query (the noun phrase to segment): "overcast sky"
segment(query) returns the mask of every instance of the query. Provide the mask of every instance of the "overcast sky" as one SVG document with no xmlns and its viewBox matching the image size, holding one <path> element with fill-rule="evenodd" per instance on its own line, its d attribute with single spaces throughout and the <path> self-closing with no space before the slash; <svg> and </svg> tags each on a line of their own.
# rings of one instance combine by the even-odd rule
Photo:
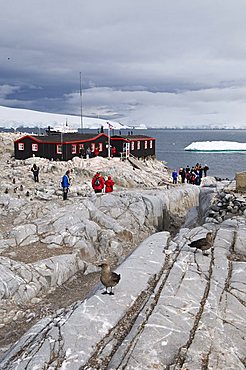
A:
<svg viewBox="0 0 246 370">
<path fill-rule="evenodd" d="M 66 114 L 80 114 L 80 71 L 82 78 L 82 107 L 84 115 L 110 119 L 133 125 L 144 124 L 154 127 L 177 126 L 228 125 L 246 128 L 246 0 L 76 0 L 0 0 L 0 105 Z"/>
</svg>

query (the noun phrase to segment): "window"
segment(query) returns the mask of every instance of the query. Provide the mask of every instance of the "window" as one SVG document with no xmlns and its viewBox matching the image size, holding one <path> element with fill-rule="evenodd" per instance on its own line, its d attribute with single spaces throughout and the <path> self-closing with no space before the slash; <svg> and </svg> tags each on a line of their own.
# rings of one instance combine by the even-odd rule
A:
<svg viewBox="0 0 246 370">
<path fill-rule="evenodd" d="M 140 141 L 137 141 L 137 149 L 140 150 Z"/>
<path fill-rule="evenodd" d="M 99 152 L 103 151 L 103 144 L 102 143 L 98 143 Z"/>
<path fill-rule="evenodd" d="M 18 143 L 18 150 L 23 151 L 24 149 L 24 143 Z"/>
<path fill-rule="evenodd" d="M 144 148 L 147 149 L 148 147 L 147 143 L 148 144 L 147 140 L 146 139 L 144 143 Z"/>
<path fill-rule="evenodd" d="M 150 141 L 150 149 L 152 149 L 153 145 L 153 143 L 151 139 Z"/>
<path fill-rule="evenodd" d="M 56 146 L 56 150 L 57 154 L 62 154 L 62 146 L 63 145 L 59 144 Z"/>
<path fill-rule="evenodd" d="M 76 144 L 72 144 L 72 154 L 76 154 Z"/>
<path fill-rule="evenodd" d="M 91 151 L 94 152 L 95 148 L 95 143 L 92 143 L 91 146 Z"/>
<path fill-rule="evenodd" d="M 38 144 L 32 144 L 32 150 L 33 152 L 37 152 L 38 150 Z"/>
<path fill-rule="evenodd" d="M 79 144 L 79 150 L 84 149 L 84 144 Z"/>
<path fill-rule="evenodd" d="M 134 141 L 132 141 L 131 144 L 131 150 L 134 150 Z"/>
</svg>

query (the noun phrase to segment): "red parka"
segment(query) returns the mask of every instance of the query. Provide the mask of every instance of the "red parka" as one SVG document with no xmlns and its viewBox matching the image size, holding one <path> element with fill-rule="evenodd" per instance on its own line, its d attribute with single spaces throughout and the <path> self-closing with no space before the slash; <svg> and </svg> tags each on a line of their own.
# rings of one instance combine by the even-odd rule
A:
<svg viewBox="0 0 246 370">
<path fill-rule="evenodd" d="M 99 174 L 96 174 L 92 179 L 92 186 L 94 190 L 102 190 L 104 187 L 104 181 L 103 177 Z M 97 185 L 95 184 L 97 179 L 98 178 L 100 182 L 100 185 Z"/>
<path fill-rule="evenodd" d="M 111 176 L 108 176 L 108 178 L 105 183 L 105 191 L 106 193 L 114 191 L 113 190 L 114 182 L 111 178 Z"/>
</svg>

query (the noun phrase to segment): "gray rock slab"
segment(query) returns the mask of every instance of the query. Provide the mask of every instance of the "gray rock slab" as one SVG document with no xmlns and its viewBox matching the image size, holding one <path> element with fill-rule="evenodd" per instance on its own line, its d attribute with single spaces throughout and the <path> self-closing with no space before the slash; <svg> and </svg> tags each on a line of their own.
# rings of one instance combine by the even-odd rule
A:
<svg viewBox="0 0 246 370">
<path fill-rule="evenodd" d="M 135 336 L 127 346 L 127 353 L 119 359 L 116 353 L 108 368 L 113 370 L 114 368 L 131 370 L 164 369 L 185 369 L 194 370 L 207 368 L 212 369 L 245 369 L 245 341 L 246 327 L 244 317 L 246 317 L 245 294 L 245 288 L 244 284 L 246 273 L 246 268 L 236 262 L 232 264 L 227 257 L 235 239 L 235 234 L 240 233 L 240 229 L 243 225 L 237 224 L 236 229 L 219 230 L 214 243 L 214 252 L 208 257 L 195 253 L 191 254 L 187 251 L 179 253 L 162 290 L 158 301 L 152 313 L 142 327 L 141 334 L 136 332 Z M 235 294 L 234 287 L 237 283 L 240 275 L 240 292 L 244 294 L 244 298 Z M 182 245 L 179 240 L 178 245 Z"/>
<path fill-rule="evenodd" d="M 38 369 L 43 367 L 44 363 L 49 364 L 50 369 L 61 361 L 63 369 L 77 369 L 84 364 L 89 359 L 96 347 L 97 342 L 110 335 L 110 332 L 124 316 L 125 312 L 131 308 L 137 300 L 140 293 L 148 289 L 150 280 L 154 278 L 162 269 L 165 257 L 164 248 L 166 248 L 169 236 L 169 232 L 161 232 L 150 237 L 141 244 L 118 269 L 117 272 L 121 274 L 122 278 L 118 286 L 115 287 L 115 296 L 101 295 L 101 289 L 92 297 L 84 301 L 79 303 L 67 310 L 63 310 L 57 317 L 44 320 L 35 325 L 6 355 L 2 360 L 0 369 Z"/>
<path fill-rule="evenodd" d="M 41 289 L 48 289 L 62 284 L 80 270 L 84 271 L 85 265 L 78 255 L 73 254 L 63 255 L 57 256 L 31 264 L 26 264 L 22 262 L 17 262 L 5 257 L 0 257 L 0 301 L 6 299 L 12 300 L 18 303 L 22 303 L 28 301 L 37 295 Z"/>
</svg>

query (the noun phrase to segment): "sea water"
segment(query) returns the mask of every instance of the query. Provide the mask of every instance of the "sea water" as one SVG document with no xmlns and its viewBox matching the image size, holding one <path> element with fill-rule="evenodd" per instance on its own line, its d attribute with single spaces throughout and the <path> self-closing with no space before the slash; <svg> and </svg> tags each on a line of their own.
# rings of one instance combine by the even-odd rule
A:
<svg viewBox="0 0 246 370">
<path fill-rule="evenodd" d="M 203 167 L 206 163 L 209 167 L 208 175 L 215 176 L 222 179 L 234 179 L 236 172 L 246 171 L 246 153 L 231 152 L 221 153 L 193 152 L 185 151 L 184 148 L 193 142 L 206 141 L 229 141 L 246 143 L 246 130 L 209 130 L 161 129 L 154 129 L 140 130 L 136 129 L 131 132 L 135 135 L 145 135 L 156 138 L 156 155 L 157 159 L 165 162 L 170 169 L 178 169 L 187 165 L 191 167 L 197 163 L 201 164 Z M 120 134 L 118 130 L 113 130 L 112 135 Z M 96 130 L 85 130 L 85 132 L 99 132 Z M 122 135 L 127 134 L 128 130 L 122 130 Z M 104 133 L 108 133 L 107 129 Z"/>
<path fill-rule="evenodd" d="M 177 129 L 173 130 L 156 130 L 152 129 L 150 130 L 135 130 L 134 135 L 143 134 L 156 138 L 156 153 L 157 159 L 167 162 L 167 166 L 173 169 L 178 169 L 187 165 L 192 166 L 198 163 L 202 165 L 208 164 L 209 168 L 208 175 L 215 176 L 222 178 L 234 179 L 236 172 L 246 171 L 246 153 L 232 153 L 228 152 L 224 153 L 191 152 L 185 151 L 184 148 L 193 142 L 202 141 L 230 141 L 246 143 L 246 130 L 181 130 Z"/>
</svg>

